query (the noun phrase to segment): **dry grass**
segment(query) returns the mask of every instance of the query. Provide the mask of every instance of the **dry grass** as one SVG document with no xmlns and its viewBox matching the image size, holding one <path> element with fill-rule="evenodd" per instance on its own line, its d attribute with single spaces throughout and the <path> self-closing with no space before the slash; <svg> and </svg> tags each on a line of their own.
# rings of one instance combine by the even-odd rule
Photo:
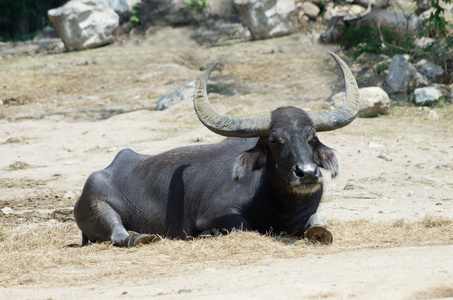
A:
<svg viewBox="0 0 453 300">
<path fill-rule="evenodd" d="M 1 226 L 0 232 L 0 285 L 9 286 L 24 285 L 87 285 L 94 279 L 98 282 L 120 282 L 127 278 L 150 278 L 195 272 L 210 267 L 222 266 L 226 267 L 244 265 L 271 258 L 282 258 L 287 259 L 301 257 L 311 254 L 319 255 L 361 249 L 423 245 L 444 245 L 453 243 L 453 221 L 449 219 L 427 218 L 417 222 L 407 222 L 403 220 L 392 223 L 373 223 L 365 220 L 332 224 L 330 228 L 334 235 L 334 244 L 330 246 L 309 243 L 305 240 L 274 236 L 265 236 L 251 232 L 241 232 L 216 238 L 196 239 L 187 241 L 163 239 L 154 243 L 130 249 L 118 248 L 108 244 L 96 244 L 85 247 L 66 247 L 70 244 L 81 244 L 80 232 L 73 222 L 50 222 L 38 224 L 26 224 L 15 227 Z"/>
</svg>

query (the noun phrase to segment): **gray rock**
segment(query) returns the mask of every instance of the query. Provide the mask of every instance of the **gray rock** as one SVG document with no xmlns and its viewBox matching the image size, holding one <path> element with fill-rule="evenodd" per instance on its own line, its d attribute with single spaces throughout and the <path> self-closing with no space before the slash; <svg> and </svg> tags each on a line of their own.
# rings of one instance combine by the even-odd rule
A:
<svg viewBox="0 0 453 300">
<path fill-rule="evenodd" d="M 413 42 L 413 44 L 416 49 L 425 49 L 429 47 L 435 43 L 435 40 L 431 38 L 427 37 L 422 37 L 420 38 L 415 38 Z"/>
<path fill-rule="evenodd" d="M 297 31 L 297 26 L 293 23 L 291 18 L 296 9 L 295 5 L 293 0 L 234 0 L 234 5 L 240 14 L 241 20 L 247 27 L 251 34 L 252 39 L 264 39 L 281 36 L 288 35 Z"/>
<path fill-rule="evenodd" d="M 197 24 L 206 17 L 207 10 L 198 10 L 191 8 L 188 4 L 181 0 L 142 0 L 139 10 L 139 15 L 140 21 L 144 29 L 149 28 L 150 26 L 173 25 L 178 25 Z"/>
<path fill-rule="evenodd" d="M 162 97 L 158 100 L 156 109 L 159 110 L 164 110 L 170 107 L 170 106 L 183 101 L 192 100 L 194 95 L 194 91 L 198 80 L 193 80 L 182 87 L 178 90 L 171 94 Z"/>
<path fill-rule="evenodd" d="M 220 0 L 222 1 L 216 0 L 207 0 L 207 5 L 209 9 L 210 13 L 211 16 L 224 17 L 226 17 L 232 14 L 234 8 L 233 1 L 234 0 Z"/>
<path fill-rule="evenodd" d="M 307 16 L 311 19 L 316 19 L 320 12 L 320 8 L 314 4 L 310 2 L 307 1 L 302 4 L 302 9 Z"/>
<path fill-rule="evenodd" d="M 130 16 L 134 5 L 139 3 L 142 1 L 140 0 L 107 0 L 108 3 L 111 8 L 119 15 L 120 19 L 120 24 L 129 21 Z"/>
<path fill-rule="evenodd" d="M 195 80 L 188 83 L 173 93 L 162 97 L 158 99 L 156 110 L 164 110 L 173 105 L 180 102 L 185 101 L 192 101 L 193 99 L 195 87 L 198 80 Z M 236 89 L 234 86 L 234 80 L 227 76 L 212 76 L 207 85 L 207 90 L 211 93 L 226 95 L 230 95 L 235 94 Z"/>
<path fill-rule="evenodd" d="M 430 81 L 438 83 L 441 81 L 442 77 L 445 73 L 443 68 L 435 64 L 424 59 L 421 59 L 416 65 L 417 68 L 420 73 L 427 77 Z"/>
<path fill-rule="evenodd" d="M 390 107 L 390 99 L 386 92 L 382 88 L 378 87 L 368 87 L 359 89 L 360 97 L 361 97 L 360 104 L 360 108 L 358 114 L 361 117 L 374 117 L 378 115 L 387 113 Z M 341 92 L 332 97 L 333 102 L 336 108 L 344 101 L 345 93 Z"/>
<path fill-rule="evenodd" d="M 54 9 L 48 11 L 48 17 L 59 33 L 67 51 L 81 50 L 98 47 L 108 44 L 113 43 L 116 38 L 119 22 L 119 17 L 109 5 L 106 0 L 73 0 L 66 3 L 64 6 Z"/>
<path fill-rule="evenodd" d="M 370 188 L 366 185 L 361 184 L 353 182 L 354 181 L 348 181 L 345 185 L 343 189 L 345 190 L 362 189 L 368 189 Z"/>
<path fill-rule="evenodd" d="M 440 91 L 433 87 L 424 87 L 426 88 L 421 88 L 415 89 L 414 94 L 414 101 L 416 105 L 426 105 L 438 100 L 441 96 L 442 98 L 442 94 Z"/>
<path fill-rule="evenodd" d="M 407 100 L 407 95 L 414 91 L 415 89 L 419 87 L 428 85 L 428 81 L 422 74 L 418 73 L 414 66 L 408 62 L 406 58 L 402 55 L 395 55 L 390 62 L 389 71 L 386 77 L 385 84 L 386 82 L 386 89 L 390 97 L 398 101 L 403 101 Z"/>
<path fill-rule="evenodd" d="M 356 3 L 364 7 L 367 7 L 369 2 L 369 1 L 373 1 L 372 4 L 373 7 L 378 8 L 385 8 L 389 6 L 390 2 L 390 0 L 354 0 L 353 3 Z"/>
<path fill-rule="evenodd" d="M 417 0 L 417 7 L 418 11 L 425 11 L 431 8 L 431 0 Z"/>
</svg>

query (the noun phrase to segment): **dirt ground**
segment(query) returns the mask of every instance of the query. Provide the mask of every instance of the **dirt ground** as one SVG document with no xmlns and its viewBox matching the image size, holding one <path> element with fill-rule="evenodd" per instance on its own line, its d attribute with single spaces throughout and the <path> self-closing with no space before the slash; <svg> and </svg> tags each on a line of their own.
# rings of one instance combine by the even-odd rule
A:
<svg viewBox="0 0 453 300">
<path fill-rule="evenodd" d="M 82 52 L 47 54 L 36 51 L 29 55 L 19 49 L 11 49 L 0 61 L 0 257 L 0 299 L 72 299 L 83 297 L 105 299 L 119 298 L 212 299 L 250 298 L 269 299 L 432 299 L 453 297 L 453 107 L 448 105 L 432 107 L 439 119 L 429 118 L 429 111 L 406 105 L 394 105 L 388 115 L 367 119 L 359 118 L 343 129 L 318 134 L 322 142 L 337 150 L 341 165 L 340 175 L 333 181 L 325 170 L 325 194 L 319 213 L 327 221 L 335 242 L 329 246 L 309 243 L 303 240 L 245 232 L 214 238 L 183 241 L 166 239 L 131 249 L 120 249 L 108 244 L 97 244 L 81 248 L 81 234 L 73 219 L 72 208 L 89 174 L 108 165 L 120 149 L 129 148 L 144 154 L 156 154 L 179 146 L 217 142 L 223 139 L 202 126 L 194 114 L 191 102 L 180 103 L 164 111 L 154 110 L 158 98 L 199 77 L 204 69 L 216 60 L 221 60 L 221 68 L 212 75 L 228 83 L 209 96 L 218 112 L 236 117 L 261 116 L 282 105 L 293 105 L 312 110 L 329 110 L 329 98 L 343 88 L 340 72 L 327 52 L 332 51 L 344 56 L 336 46 L 321 45 L 305 34 L 255 42 L 236 40 L 215 47 L 199 46 L 191 37 L 191 28 L 159 28 L 148 34 L 123 38 L 114 45 Z"/>
</svg>

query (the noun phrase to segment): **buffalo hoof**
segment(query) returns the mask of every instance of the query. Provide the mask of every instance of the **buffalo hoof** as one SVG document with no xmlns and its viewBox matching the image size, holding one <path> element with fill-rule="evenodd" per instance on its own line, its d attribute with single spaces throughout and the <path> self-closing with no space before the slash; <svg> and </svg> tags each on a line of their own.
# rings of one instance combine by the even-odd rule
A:
<svg viewBox="0 0 453 300">
<path fill-rule="evenodd" d="M 314 225 L 316 226 L 312 226 L 305 231 L 304 236 L 307 239 L 312 242 L 319 242 L 325 244 L 332 244 L 333 240 L 333 237 L 330 231 L 329 231 L 324 227 Z"/>
<path fill-rule="evenodd" d="M 123 246 L 127 247 L 128 248 L 133 247 L 140 244 L 146 244 L 154 241 L 157 240 L 157 236 L 155 235 L 141 234 L 131 234 L 133 235 L 129 235 L 123 242 Z"/>
</svg>

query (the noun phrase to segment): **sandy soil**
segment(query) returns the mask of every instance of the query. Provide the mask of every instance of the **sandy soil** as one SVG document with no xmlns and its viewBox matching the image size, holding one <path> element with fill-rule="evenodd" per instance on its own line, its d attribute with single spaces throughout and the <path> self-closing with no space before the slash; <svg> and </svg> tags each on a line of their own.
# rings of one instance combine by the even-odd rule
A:
<svg viewBox="0 0 453 300">
<path fill-rule="evenodd" d="M 157 99 L 201 75 L 201 70 L 217 59 L 222 62 L 221 68 L 212 75 L 228 81 L 228 86 L 210 96 L 215 108 L 222 113 L 238 117 L 262 115 L 281 105 L 294 105 L 313 110 L 330 109 L 329 97 L 343 89 L 340 74 L 327 51 L 340 51 L 333 46 L 321 45 L 302 34 L 272 40 L 255 42 L 231 41 L 223 46 L 201 47 L 190 38 L 191 30 L 186 28 L 174 29 L 163 28 L 148 36 L 132 36 L 107 47 L 82 52 L 9 57 L 0 63 L 0 172 L 0 299 L 136 298 L 140 297 L 228 299 L 235 298 L 279 299 L 321 298 L 334 299 L 424 299 L 453 297 L 453 138 L 452 134 L 453 110 L 451 106 L 432 107 L 440 119 L 428 119 L 428 111 L 405 105 L 393 107 L 388 115 L 370 119 L 358 119 L 344 129 L 319 134 L 320 140 L 338 151 L 341 164 L 340 176 L 333 181 L 325 170 L 326 190 L 320 213 L 329 223 L 334 236 L 334 244 L 330 246 L 309 244 L 302 240 L 282 239 L 250 233 L 240 233 L 208 240 L 182 241 L 165 240 L 133 249 L 120 249 L 107 245 L 94 245 L 82 248 L 65 246 L 81 242 L 80 232 L 73 221 L 72 207 L 90 173 L 106 167 L 120 149 L 129 148 L 144 154 L 154 154 L 183 145 L 218 142 L 223 139 L 209 131 L 198 122 L 190 102 L 178 104 L 165 111 L 154 111 Z"/>
</svg>

